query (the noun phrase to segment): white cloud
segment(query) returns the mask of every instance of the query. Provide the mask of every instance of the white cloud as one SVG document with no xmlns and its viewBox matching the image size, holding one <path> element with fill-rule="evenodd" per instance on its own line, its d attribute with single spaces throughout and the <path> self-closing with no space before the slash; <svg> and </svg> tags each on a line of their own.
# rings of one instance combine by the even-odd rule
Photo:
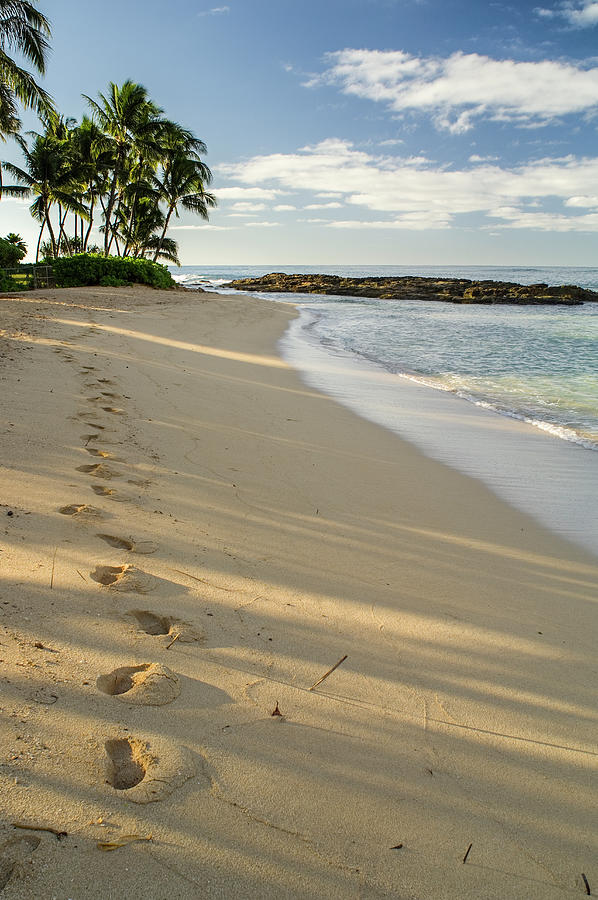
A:
<svg viewBox="0 0 598 900">
<path fill-rule="evenodd" d="M 449 57 L 417 57 L 403 51 L 390 51 L 347 49 L 325 55 L 330 67 L 325 72 L 306 83 L 309 88 L 322 84 L 339 85 L 343 93 L 383 103 L 395 112 L 425 112 L 432 116 L 437 127 L 457 134 L 470 130 L 476 118 L 487 118 L 494 121 L 508 121 L 520 125 L 543 125 L 559 116 L 590 111 L 598 107 L 598 68 L 587 68 L 557 61 L 521 62 L 510 60 L 498 60 L 477 54 L 454 53 Z"/>
<path fill-rule="evenodd" d="M 410 159 L 369 154 L 355 149 L 352 144 L 334 138 L 293 153 L 258 156 L 239 164 L 220 166 L 221 173 L 246 185 L 288 191 L 309 191 L 317 197 L 328 193 L 343 198 L 345 205 L 359 210 L 357 224 L 346 215 L 343 222 L 329 223 L 334 228 L 445 228 L 464 216 L 494 213 L 498 210 L 513 210 L 506 219 L 514 227 L 537 227 L 546 231 L 553 222 L 556 230 L 594 230 L 594 220 L 586 216 L 567 215 L 568 207 L 581 205 L 579 198 L 587 197 L 588 185 L 598 185 L 598 158 L 579 158 L 572 156 L 544 159 L 509 168 L 490 162 L 483 162 L 458 169 L 447 169 L 440 165 L 422 161 L 414 165 Z M 529 208 L 544 209 L 548 200 L 552 208 L 560 202 L 563 206 L 558 216 L 529 212 Z M 364 209 L 379 214 L 368 224 L 363 214 Z"/>
<path fill-rule="evenodd" d="M 598 196 L 575 196 L 568 198 L 565 202 L 565 206 L 576 208 L 593 208 L 598 207 Z"/>
<path fill-rule="evenodd" d="M 488 215 L 491 217 L 508 220 L 508 228 L 527 229 L 539 231 L 566 232 L 598 232 L 598 213 L 591 213 L 581 216 L 570 217 L 554 213 L 537 213 L 523 212 L 518 208 L 508 208 L 498 209 Z"/>
<path fill-rule="evenodd" d="M 170 230 L 175 231 L 195 231 L 199 230 L 212 231 L 224 231 L 231 230 L 231 226 L 219 226 L 208 224 L 210 225 L 180 225 L 170 226 Z"/>
<path fill-rule="evenodd" d="M 291 211 L 296 210 L 296 207 L 292 205 L 286 204 L 278 204 L 280 205 L 275 205 L 273 208 L 274 211 Z"/>
<path fill-rule="evenodd" d="M 448 216 L 440 214 L 436 216 L 423 212 L 406 214 L 399 219 L 391 220 L 368 220 L 360 221 L 354 220 L 338 221 L 329 223 L 330 227 L 342 229 L 375 230 L 399 229 L 412 231 L 449 228 L 450 222 Z"/>
<path fill-rule="evenodd" d="M 578 28 L 585 28 L 592 27 L 598 24 L 598 4 L 597 0 L 565 0 L 552 9 L 544 8 L 537 8 L 534 10 L 537 15 L 544 18 L 551 18 L 560 17 L 565 19 L 572 26 Z"/>
<path fill-rule="evenodd" d="M 230 6 L 220 6 L 222 7 L 217 7 L 207 10 L 201 11 L 197 13 L 198 17 L 212 16 L 226 14 L 230 12 Z"/>
<path fill-rule="evenodd" d="M 496 161 L 500 158 L 497 156 L 482 156 L 474 154 L 469 157 L 469 161 L 473 163 L 480 163 L 485 162 Z"/>
<path fill-rule="evenodd" d="M 232 205 L 231 209 L 238 213 L 250 213 L 262 211 L 266 208 L 266 204 L 264 203 L 245 201 L 239 201 Z"/>
<path fill-rule="evenodd" d="M 274 200 L 278 196 L 285 192 L 278 190 L 268 189 L 253 187 L 230 186 L 230 187 L 217 188 L 215 191 L 219 200 Z"/>
<path fill-rule="evenodd" d="M 245 223 L 245 227 L 255 227 L 264 228 L 277 227 L 281 224 L 277 222 L 263 221 L 256 222 L 249 222 Z"/>
<path fill-rule="evenodd" d="M 306 205 L 304 208 L 307 210 L 334 209 L 341 208 L 343 204 L 335 201 L 324 203 L 317 203 Z"/>
</svg>

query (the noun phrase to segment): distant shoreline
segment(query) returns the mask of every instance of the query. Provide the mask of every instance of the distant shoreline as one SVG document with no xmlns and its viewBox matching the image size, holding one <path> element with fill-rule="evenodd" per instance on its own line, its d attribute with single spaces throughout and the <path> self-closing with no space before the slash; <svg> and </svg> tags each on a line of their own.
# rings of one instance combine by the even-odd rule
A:
<svg viewBox="0 0 598 900">
<path fill-rule="evenodd" d="M 418 276 L 370 276 L 357 278 L 318 274 L 299 274 L 272 273 L 258 277 L 233 280 L 222 287 L 238 290 L 284 293 L 316 294 L 399 300 L 423 300 L 459 304 L 506 305 L 580 305 L 586 302 L 598 302 L 598 292 L 574 285 L 550 286 L 545 283 L 526 285 L 510 282 L 456 278 L 441 278 Z"/>
</svg>

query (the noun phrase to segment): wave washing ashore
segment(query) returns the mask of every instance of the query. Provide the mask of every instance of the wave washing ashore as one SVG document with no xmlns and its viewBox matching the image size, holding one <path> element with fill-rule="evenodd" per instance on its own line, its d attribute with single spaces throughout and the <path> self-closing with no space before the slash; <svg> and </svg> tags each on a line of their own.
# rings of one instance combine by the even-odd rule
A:
<svg viewBox="0 0 598 900">
<path fill-rule="evenodd" d="M 441 303 L 270 293 L 257 296 L 296 303 L 301 313 L 281 343 L 284 356 L 301 371 L 306 382 L 336 397 L 362 415 L 406 437 L 430 455 L 486 482 L 503 498 L 532 514 L 550 527 L 598 554 L 598 397 L 598 303 L 572 307 L 457 306 Z M 598 290 L 598 268 L 492 268 L 388 267 L 364 268 L 284 267 L 285 273 L 316 272 L 357 277 L 415 275 L 551 284 L 574 284 Z M 172 274 L 185 285 L 217 290 L 233 278 L 256 277 L 282 267 L 186 267 Z"/>
</svg>

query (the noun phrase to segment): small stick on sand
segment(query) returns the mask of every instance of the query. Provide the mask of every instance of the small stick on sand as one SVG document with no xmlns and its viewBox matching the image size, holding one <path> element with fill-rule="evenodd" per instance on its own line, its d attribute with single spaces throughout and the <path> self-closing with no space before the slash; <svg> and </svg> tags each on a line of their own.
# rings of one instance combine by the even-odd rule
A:
<svg viewBox="0 0 598 900">
<path fill-rule="evenodd" d="M 87 581 L 87 580 L 83 574 L 78 570 L 76 570 L 77 574 L 85 581 Z"/>
<path fill-rule="evenodd" d="M 581 876 L 583 880 L 585 887 L 586 895 L 591 895 L 591 892 L 589 884 L 585 874 L 581 872 Z"/>
<path fill-rule="evenodd" d="M 200 583 L 205 584 L 209 583 L 205 580 L 193 575 L 185 571 L 172 568 L 171 571 L 184 575 Z"/>
<path fill-rule="evenodd" d="M 463 864 L 466 862 L 470 852 L 472 848 L 472 843 L 470 843 L 462 860 Z"/>
<path fill-rule="evenodd" d="M 54 575 L 55 568 L 55 564 L 57 552 L 58 547 L 55 547 L 52 564 L 51 578 L 50 585 L 50 589 L 53 589 Z"/>
<path fill-rule="evenodd" d="M 193 580 L 206 585 L 211 586 L 221 591 L 225 592 L 234 593 L 234 590 L 218 586 L 209 581 L 205 579 L 200 578 L 185 571 L 173 568 L 169 568 L 169 570 L 176 573 L 181 574 L 192 579 Z"/>
<path fill-rule="evenodd" d="M 309 688 L 310 691 L 314 690 L 318 686 L 331 674 L 336 670 L 336 668 L 348 658 L 348 655 L 345 655 L 333 666 L 318 680 Z"/>
<path fill-rule="evenodd" d="M 174 637 L 166 647 L 165 649 L 167 650 L 180 638 L 181 634 L 182 633 L 177 633 Z"/>
</svg>

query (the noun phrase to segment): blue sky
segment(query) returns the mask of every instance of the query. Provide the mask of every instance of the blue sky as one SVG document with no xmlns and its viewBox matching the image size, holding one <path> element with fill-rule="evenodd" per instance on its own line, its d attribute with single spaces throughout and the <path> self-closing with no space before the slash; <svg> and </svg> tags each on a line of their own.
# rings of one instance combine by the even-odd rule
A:
<svg viewBox="0 0 598 900">
<path fill-rule="evenodd" d="M 129 78 L 143 83 L 168 116 L 193 129 L 207 144 L 219 205 L 207 224 L 184 214 L 171 234 L 179 241 L 183 264 L 401 264 L 592 265 L 598 262 L 598 2 L 594 0 L 548 0 L 482 3 L 464 0 L 173 0 L 167 6 L 154 0 L 103 0 L 101 5 L 72 0 L 40 0 L 53 25 L 53 53 L 44 84 L 65 114 L 80 117 L 85 110 L 82 92 L 94 96 L 110 82 Z M 4 199 L 0 205 L 0 233 L 16 229 L 34 244 L 37 229 L 24 204 Z M 5 145 L 4 158 L 18 159 L 15 149 Z"/>
</svg>

